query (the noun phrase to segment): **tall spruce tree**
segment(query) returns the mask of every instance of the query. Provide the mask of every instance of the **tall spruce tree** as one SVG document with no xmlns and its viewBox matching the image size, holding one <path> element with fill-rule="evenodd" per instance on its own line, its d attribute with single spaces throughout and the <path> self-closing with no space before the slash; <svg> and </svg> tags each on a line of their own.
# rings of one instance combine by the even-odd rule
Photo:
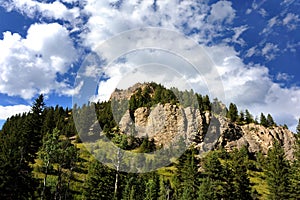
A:
<svg viewBox="0 0 300 200">
<path fill-rule="evenodd" d="M 42 133 L 44 117 L 43 110 L 44 112 L 45 107 L 44 98 L 42 93 L 34 102 L 31 108 L 31 111 L 26 118 L 24 130 L 25 134 L 26 146 L 25 146 L 29 162 L 33 163 L 39 149 L 42 144 L 43 133 Z"/>
<path fill-rule="evenodd" d="M 195 159 L 196 152 L 195 148 L 190 148 L 179 158 L 178 171 L 179 175 L 178 173 L 180 183 L 179 188 L 179 194 L 178 199 L 187 200 L 193 200 L 197 198 L 197 194 L 199 183 L 200 174 L 198 171 L 198 164 L 196 158 Z"/>
<path fill-rule="evenodd" d="M 300 118 L 296 129 L 297 134 L 295 135 L 296 141 L 295 139 L 294 151 L 294 155 L 295 159 L 292 164 L 291 169 L 291 191 L 290 189 L 291 198 L 296 199 L 300 197 Z"/>
<path fill-rule="evenodd" d="M 232 103 L 230 103 L 229 108 L 227 115 L 228 118 L 233 122 L 235 122 L 238 118 L 238 110 L 236 105 Z"/>
<path fill-rule="evenodd" d="M 290 171 L 289 164 L 285 157 L 285 154 L 283 149 L 280 145 L 278 141 L 275 141 L 273 147 L 268 151 L 268 155 L 266 164 L 265 169 L 266 180 L 268 185 L 269 191 L 268 199 L 276 200 L 289 199 L 290 197 L 289 191 L 290 187 L 289 175 Z"/>
<path fill-rule="evenodd" d="M 245 111 L 245 118 L 246 124 L 253 123 L 254 122 L 253 117 L 247 109 Z"/>
<path fill-rule="evenodd" d="M 269 114 L 267 116 L 267 126 L 270 127 L 275 126 L 276 125 L 274 121 L 272 116 Z"/>
<path fill-rule="evenodd" d="M 268 127 L 268 123 L 266 118 L 264 114 L 262 113 L 261 112 L 260 119 L 260 125 L 265 126 L 263 127 Z"/>
</svg>

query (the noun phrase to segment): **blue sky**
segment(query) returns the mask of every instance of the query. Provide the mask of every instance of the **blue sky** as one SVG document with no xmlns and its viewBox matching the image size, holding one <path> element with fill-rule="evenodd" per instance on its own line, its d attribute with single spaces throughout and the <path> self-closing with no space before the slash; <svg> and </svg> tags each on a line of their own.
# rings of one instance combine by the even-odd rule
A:
<svg viewBox="0 0 300 200">
<path fill-rule="evenodd" d="M 300 116 L 300 37 L 300 4 L 298 0 L 230 1 L 182 1 L 142 0 L 138 1 L 96 0 L 6 0 L 0 7 L 0 128 L 7 117 L 20 112 L 27 112 L 30 108 L 31 102 L 40 93 L 45 93 L 47 106 L 58 104 L 64 106 L 72 107 L 72 96 L 80 93 L 81 85 L 75 83 L 77 72 L 86 56 L 109 38 L 128 30 L 143 27 L 158 27 L 179 32 L 194 40 L 203 47 L 219 72 L 223 84 L 225 96 L 222 100 L 226 103 L 235 102 L 241 110 L 247 108 L 257 117 L 261 112 L 271 113 L 279 124 L 286 124 L 293 130 Z M 150 52 L 144 52 L 140 54 L 130 54 L 120 63 L 104 68 L 105 79 L 101 79 L 97 91 L 107 98 L 111 92 L 123 79 L 122 75 L 134 70 L 130 66 L 137 64 L 139 59 L 143 59 Z M 164 59 L 171 60 L 171 56 L 164 54 Z"/>
</svg>

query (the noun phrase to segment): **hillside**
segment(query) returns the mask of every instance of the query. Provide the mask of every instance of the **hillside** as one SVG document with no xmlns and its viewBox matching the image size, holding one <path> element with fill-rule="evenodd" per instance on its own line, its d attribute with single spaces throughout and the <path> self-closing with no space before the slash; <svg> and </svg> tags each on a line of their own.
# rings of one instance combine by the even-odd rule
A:
<svg viewBox="0 0 300 200">
<path fill-rule="evenodd" d="M 295 199 L 299 196 L 300 140 L 284 126 L 277 126 L 270 115 L 266 117 L 262 114 L 260 122 L 254 120 L 249 111 L 239 112 L 235 104 L 230 104 L 229 109 L 216 99 L 210 100 L 208 96 L 197 94 L 192 91 L 180 91 L 175 88 L 166 89 L 164 86 L 154 83 L 135 84 L 127 90 L 116 90 L 108 102 L 94 103 L 71 109 L 59 107 L 46 107 L 42 95 L 33 103 L 31 112 L 14 116 L 8 119 L 0 133 L 0 195 L 1 199 L 144 199 L 267 199 Z M 96 111 L 96 122 L 91 113 Z"/>
</svg>

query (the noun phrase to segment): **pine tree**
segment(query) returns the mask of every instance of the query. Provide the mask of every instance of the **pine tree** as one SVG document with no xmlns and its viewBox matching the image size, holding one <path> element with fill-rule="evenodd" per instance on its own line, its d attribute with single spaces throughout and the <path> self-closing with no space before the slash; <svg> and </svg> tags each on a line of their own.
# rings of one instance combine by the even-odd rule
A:
<svg viewBox="0 0 300 200">
<path fill-rule="evenodd" d="M 229 108 L 229 112 L 228 110 L 227 117 L 233 122 L 235 122 L 238 118 L 238 110 L 236 105 L 232 103 L 230 103 Z"/>
<path fill-rule="evenodd" d="M 26 118 L 24 130 L 25 134 L 24 134 L 26 142 L 25 150 L 27 153 L 27 161 L 33 163 L 37 155 L 36 153 L 37 153 L 42 143 L 43 133 L 42 133 L 44 117 L 43 112 L 45 107 L 44 98 L 42 94 L 41 94 L 34 102 L 31 108 L 31 112 Z"/>
<path fill-rule="evenodd" d="M 260 119 L 260 125 L 265 126 L 263 127 L 268 127 L 268 123 L 266 118 L 264 114 L 262 113 L 261 112 Z"/>
<path fill-rule="evenodd" d="M 237 120 L 238 124 L 243 124 L 245 120 L 245 116 L 243 111 L 240 111 L 240 113 Z"/>
<path fill-rule="evenodd" d="M 275 122 L 274 122 L 273 118 L 269 113 L 267 116 L 267 126 L 269 127 L 276 126 Z"/>
<path fill-rule="evenodd" d="M 220 194 L 218 194 L 218 186 L 211 178 L 207 177 L 202 179 L 201 184 L 198 191 L 198 200 L 215 200 L 219 199 Z"/>
<path fill-rule="evenodd" d="M 297 127 L 296 128 L 296 133 L 300 135 L 300 118 L 299 118 Z"/>
<path fill-rule="evenodd" d="M 289 191 L 290 187 L 289 180 L 289 164 L 285 158 L 285 154 L 283 149 L 278 142 L 279 141 L 275 141 L 273 147 L 269 150 L 265 169 L 265 173 L 268 186 L 269 190 L 269 194 L 268 198 L 274 200 L 290 199 L 289 198 L 290 196 Z"/>
<path fill-rule="evenodd" d="M 247 167 L 245 161 L 247 157 L 248 148 L 247 150 L 245 146 L 240 150 L 234 150 L 231 154 L 231 160 L 229 164 L 229 167 L 232 172 L 232 179 L 234 187 L 234 191 L 232 196 L 233 198 L 234 199 L 247 200 L 251 199 L 251 190 L 250 181 L 247 174 Z"/>
<path fill-rule="evenodd" d="M 167 200 L 172 199 L 172 190 L 170 181 L 168 179 L 166 180 L 161 180 L 160 183 L 159 197 L 158 200 Z"/>
<path fill-rule="evenodd" d="M 147 181 L 146 186 L 145 196 L 144 200 L 154 200 L 158 199 L 159 195 L 158 196 L 159 192 L 159 178 L 157 174 L 155 173 L 152 178 L 151 178 Z"/>
<path fill-rule="evenodd" d="M 220 162 L 218 153 L 213 151 L 203 158 L 202 165 L 204 172 L 203 171 L 204 178 L 201 179 L 201 184 L 199 188 L 198 195 L 198 199 L 220 199 L 222 198 L 224 183 L 223 185 L 224 177 L 224 169 Z"/>
<path fill-rule="evenodd" d="M 198 171 L 197 161 L 195 157 L 196 153 L 196 152 L 195 148 L 191 148 L 186 151 L 179 159 L 179 163 L 177 167 L 178 169 L 178 173 L 180 184 L 179 188 L 180 192 L 179 198 L 177 199 L 188 200 L 193 200 L 197 198 L 197 192 L 199 184 L 199 181 L 200 175 Z"/>
<path fill-rule="evenodd" d="M 294 147 L 294 155 L 295 159 L 292 164 L 291 169 L 291 188 L 290 190 L 291 198 L 297 199 L 300 195 L 300 134 L 299 136 L 300 132 L 300 118 L 299 121 L 297 128 L 297 132 L 296 139 Z"/>
<path fill-rule="evenodd" d="M 247 109 L 245 111 L 245 118 L 246 124 L 249 124 L 254 122 L 253 117 Z"/>
<path fill-rule="evenodd" d="M 8 132 L 2 131 L 0 134 L 0 192 L 0 199 L 29 199 L 33 198 L 33 193 L 36 186 L 35 182 L 31 174 L 32 170 L 28 163 L 24 158 L 27 152 L 24 151 L 23 138 L 18 131 Z"/>
<path fill-rule="evenodd" d="M 114 198 L 114 175 L 113 171 L 109 168 L 105 166 L 98 161 L 91 161 L 91 162 L 87 177 L 85 190 L 84 191 L 84 195 L 86 199 L 105 200 Z"/>
</svg>

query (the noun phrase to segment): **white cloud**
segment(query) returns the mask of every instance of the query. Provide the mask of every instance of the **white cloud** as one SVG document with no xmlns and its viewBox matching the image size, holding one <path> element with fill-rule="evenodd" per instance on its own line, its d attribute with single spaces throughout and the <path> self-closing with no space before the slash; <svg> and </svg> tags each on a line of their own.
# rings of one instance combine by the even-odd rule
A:
<svg viewBox="0 0 300 200">
<path fill-rule="evenodd" d="M 300 21 L 299 16 L 300 15 L 296 15 L 292 13 L 288 13 L 284 19 L 283 20 L 283 25 L 287 26 L 289 30 L 293 30 L 296 29 L 298 24 L 296 24 Z"/>
<path fill-rule="evenodd" d="M 208 20 L 214 23 L 215 22 L 221 22 L 231 23 L 233 20 L 235 16 L 235 11 L 232 7 L 232 3 L 229 1 L 218 1 L 218 2 L 212 5 L 212 8 L 210 12 L 210 17 L 209 15 Z"/>
<path fill-rule="evenodd" d="M 262 48 L 261 52 L 262 56 L 264 56 L 268 61 L 273 60 L 276 56 L 277 53 L 280 49 L 277 47 L 279 46 L 272 43 L 266 43 L 264 47 Z"/>
<path fill-rule="evenodd" d="M 243 46 L 246 44 L 244 40 L 240 37 L 246 30 L 248 30 L 249 27 L 245 25 L 244 26 L 240 26 L 240 27 L 233 28 L 234 33 L 235 33 L 232 39 L 232 41 Z"/>
<path fill-rule="evenodd" d="M 50 24 L 33 24 L 29 29 L 26 38 L 22 38 L 18 33 L 5 32 L 3 40 L 0 40 L 0 92 L 7 94 L 10 96 L 20 96 L 25 99 L 31 99 L 36 93 L 44 93 L 46 94 L 53 90 L 58 92 L 62 89 L 66 89 L 66 85 L 57 82 L 56 80 L 57 74 L 65 74 L 70 68 L 76 57 L 76 51 L 66 29 L 62 26 L 56 23 Z"/>
<path fill-rule="evenodd" d="M 235 16 L 235 11 L 232 7 L 232 3 L 228 1 L 221 1 L 209 6 L 206 2 L 192 1 L 169 1 L 159 0 L 155 2 L 157 6 L 156 11 L 153 8 L 153 1 L 146 0 L 136 1 L 123 1 L 118 9 L 110 5 L 108 1 L 89 0 L 84 8 L 84 12 L 90 15 L 87 25 L 88 31 L 83 33 L 81 35 L 85 45 L 90 46 L 94 49 L 99 44 L 109 38 L 124 31 L 136 28 L 153 26 L 167 28 L 180 31 L 187 34 L 191 34 L 195 39 L 201 43 L 207 43 L 211 41 L 213 37 L 221 34 L 221 31 L 228 28 L 221 25 L 223 23 L 231 23 Z"/>
<path fill-rule="evenodd" d="M 29 112 L 31 108 L 31 106 L 26 105 L 22 105 L 6 106 L 1 106 L 0 104 L 0 120 L 5 120 L 10 117 L 17 114 L 22 113 Z"/>
<path fill-rule="evenodd" d="M 250 47 L 252 48 L 248 49 L 246 54 L 245 57 L 251 57 L 256 54 L 257 54 L 258 50 L 257 51 L 257 46 L 253 46 L 255 47 Z"/>
<path fill-rule="evenodd" d="M 216 64 L 222 78 L 226 99 L 222 99 L 228 106 L 230 102 L 236 103 L 240 109 L 249 109 L 256 117 L 262 112 L 267 113 L 271 113 L 275 119 L 279 124 L 288 124 L 291 129 L 294 130 L 297 123 L 297 120 L 300 116 L 300 88 L 296 87 L 287 88 L 281 87 L 279 83 L 274 83 L 270 76 L 268 69 L 264 66 L 251 64 L 247 65 L 243 63 L 242 59 L 237 56 L 237 52 L 231 47 L 221 45 L 210 47 L 207 51 Z M 282 74 L 276 78 L 288 78 L 286 75 Z"/>
<path fill-rule="evenodd" d="M 57 0 L 52 3 L 38 2 L 40 1 L 30 0 L 10 0 L 3 5 L 9 10 L 17 10 L 22 13 L 23 13 L 30 17 L 35 17 L 38 13 L 42 16 L 48 18 L 55 19 L 59 19 L 68 21 L 72 21 L 80 15 L 80 11 L 79 8 L 76 8 L 68 9 L 64 4 Z M 72 1 L 73 0 L 69 0 L 66 2 L 71 3 Z"/>
<path fill-rule="evenodd" d="M 211 46 L 205 48 L 215 63 L 223 81 L 226 96 L 225 103 L 234 102 L 242 109 L 248 108 L 255 116 L 262 112 L 271 113 L 279 123 L 290 121 L 289 125 L 293 126 L 294 121 L 299 115 L 299 109 L 300 89 L 295 87 L 291 88 L 284 88 L 272 81 L 268 70 L 265 66 L 250 64 L 246 66 L 233 47 L 211 44 L 212 40 L 223 35 L 224 30 L 234 31 L 234 36 L 228 39 L 244 46 L 245 42 L 241 37 L 242 33 L 247 30 L 247 26 L 232 28 L 231 24 L 235 18 L 236 13 L 230 1 L 218 1 L 211 6 L 205 1 L 174 1 L 156 0 L 156 12 L 153 7 L 153 1 L 147 0 L 133 0 L 121 1 L 118 8 L 112 5 L 116 0 L 103 1 L 99 0 L 86 0 L 83 8 L 80 12 L 89 16 L 85 29 L 80 36 L 83 44 L 93 49 L 111 37 L 128 30 L 135 28 L 154 26 L 175 30 L 190 35 L 193 39 L 201 44 L 207 44 Z M 60 36 L 52 37 L 49 33 L 33 34 L 41 30 L 35 30 L 31 32 L 28 31 L 27 37 L 23 39 L 20 35 L 7 32 L 4 38 L 0 43 L 0 62 L 1 66 L 0 91 L 14 95 L 19 95 L 25 98 L 29 98 L 38 91 L 60 90 L 65 94 L 79 93 L 80 85 L 73 90 L 67 85 L 56 81 L 56 73 L 64 73 L 68 70 L 68 66 L 74 59 L 74 50 L 66 32 L 64 37 Z M 121 65 L 111 66 L 105 70 L 108 79 L 100 82 L 98 98 L 107 99 L 118 83 L 127 84 L 138 74 L 143 80 L 147 78 L 146 73 L 138 70 L 134 71 L 137 64 L 146 64 L 141 62 L 147 56 L 139 54 L 139 56 L 133 57 Z M 76 8 L 68 9 L 61 2 L 71 3 L 76 0 L 63 0 L 52 3 L 46 3 L 30 0 L 15 0 L 10 5 L 12 9 L 16 9 L 28 15 L 35 15 L 37 11 L 44 17 L 71 21 L 78 17 L 79 12 Z M 246 58 L 255 55 L 262 55 L 268 60 L 273 60 L 279 51 L 279 46 L 268 41 L 252 47 L 246 52 Z M 278 16 L 270 18 L 261 34 L 265 35 L 270 34 L 275 26 L 284 25 L 292 29 L 298 19 L 297 15 L 288 13 L 283 20 Z M 247 14 L 256 11 L 265 18 L 268 14 L 261 6 L 265 1 L 253 1 L 251 9 L 246 10 Z M 193 72 L 182 67 L 182 71 L 186 71 L 184 78 L 191 80 L 190 84 L 196 85 L 203 80 L 198 76 L 187 76 Z M 125 50 L 124 46 L 133 44 L 120 42 L 117 46 L 106 49 L 105 56 L 112 56 L 110 51 Z M 162 58 L 155 58 L 158 63 L 169 65 L 176 65 L 175 60 L 170 57 L 164 57 L 172 63 L 164 63 Z M 84 76 L 95 77 L 93 65 L 85 71 Z M 172 82 L 174 80 L 161 76 L 157 76 L 157 80 Z M 55 48 L 54 43 L 65 44 L 62 48 Z M 174 49 L 180 48 L 176 40 L 173 44 Z M 293 52 L 296 47 L 291 45 L 287 47 Z M 289 4 L 294 0 L 286 0 L 282 3 Z M 148 69 L 147 75 L 154 77 L 155 73 L 150 73 Z M 56 43 L 54 38 L 65 38 Z M 284 79 L 283 73 L 276 78 Z M 147 41 L 143 40 L 149 45 L 151 40 Z M 71 52 L 71 57 L 65 54 Z M 198 91 L 205 91 L 199 87 Z M 5 43 L 3 51 L 1 46 Z M 42 36 L 47 35 L 47 39 Z M 55 52 L 60 52 L 58 56 Z"/>
<path fill-rule="evenodd" d="M 271 33 L 272 29 L 275 25 L 280 25 L 281 22 L 279 18 L 278 20 L 278 16 L 275 16 L 268 20 L 268 24 L 266 26 L 262 31 L 260 34 L 267 34 Z"/>
<path fill-rule="evenodd" d="M 261 16 L 264 17 L 268 16 L 268 14 L 266 10 L 262 8 L 258 11 Z"/>
<path fill-rule="evenodd" d="M 288 81 L 294 78 L 295 77 L 286 73 L 283 73 L 279 72 L 276 76 L 276 80 L 281 81 Z"/>
</svg>

